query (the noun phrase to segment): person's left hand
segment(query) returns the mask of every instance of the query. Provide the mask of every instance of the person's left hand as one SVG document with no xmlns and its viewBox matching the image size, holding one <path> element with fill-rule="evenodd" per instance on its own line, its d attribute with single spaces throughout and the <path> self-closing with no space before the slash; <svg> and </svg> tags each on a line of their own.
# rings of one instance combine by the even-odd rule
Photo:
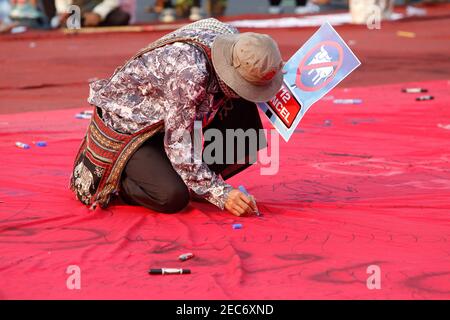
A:
<svg viewBox="0 0 450 320">
<path fill-rule="evenodd" d="M 84 26 L 90 27 L 99 25 L 101 21 L 101 16 L 93 12 L 88 12 L 83 15 L 84 19 Z"/>
</svg>

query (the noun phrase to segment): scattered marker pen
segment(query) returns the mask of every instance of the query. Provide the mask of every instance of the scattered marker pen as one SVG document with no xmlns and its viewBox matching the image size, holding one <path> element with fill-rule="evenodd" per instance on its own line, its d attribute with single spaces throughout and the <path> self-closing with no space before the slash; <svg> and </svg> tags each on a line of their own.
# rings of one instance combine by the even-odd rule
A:
<svg viewBox="0 0 450 320">
<path fill-rule="evenodd" d="M 235 224 L 234 225 L 233 223 L 232 228 L 236 230 L 237 229 L 242 229 L 242 224 L 238 223 Z"/>
<path fill-rule="evenodd" d="M 28 144 L 20 142 L 16 142 L 15 145 L 20 148 L 25 149 L 30 149 L 30 146 Z"/>
<path fill-rule="evenodd" d="M 182 254 L 179 256 L 179 260 L 181 261 L 185 261 L 190 259 L 194 257 L 194 254 L 192 253 L 184 253 L 186 254 Z"/>
<path fill-rule="evenodd" d="M 362 103 L 362 99 L 335 99 L 332 101 L 336 104 L 360 104 Z"/>
<path fill-rule="evenodd" d="M 415 38 L 416 36 L 417 35 L 413 32 L 403 31 L 397 31 L 397 36 L 409 38 Z"/>
<path fill-rule="evenodd" d="M 424 93 L 428 92 L 428 90 L 423 88 L 405 88 L 401 90 L 402 92 L 407 93 Z"/>
<path fill-rule="evenodd" d="M 33 144 L 39 147 L 45 147 L 47 146 L 47 142 L 45 141 L 40 141 L 34 142 L 33 140 Z"/>
<path fill-rule="evenodd" d="M 331 126 L 332 125 L 332 121 L 330 120 L 325 120 L 324 122 L 324 126 Z"/>
<path fill-rule="evenodd" d="M 148 272 L 149 274 L 154 275 L 177 274 L 190 274 L 192 270 L 188 269 L 184 269 L 168 268 L 162 268 L 160 269 L 150 269 Z"/>
<path fill-rule="evenodd" d="M 91 119 L 92 117 L 92 115 L 90 114 L 79 113 L 75 115 L 75 118 L 80 119 Z"/>
<path fill-rule="evenodd" d="M 416 101 L 424 101 L 433 100 L 434 98 L 433 96 L 429 95 L 424 95 L 426 96 L 421 96 L 416 98 Z"/>
<path fill-rule="evenodd" d="M 91 119 L 93 115 L 93 111 L 91 110 L 85 110 L 75 115 L 76 118 L 81 119 Z"/>
</svg>

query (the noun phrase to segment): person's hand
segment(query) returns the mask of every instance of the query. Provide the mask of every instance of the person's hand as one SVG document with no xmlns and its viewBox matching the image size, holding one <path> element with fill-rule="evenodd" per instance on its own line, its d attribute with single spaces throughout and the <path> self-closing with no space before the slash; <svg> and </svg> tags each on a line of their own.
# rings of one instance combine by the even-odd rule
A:
<svg viewBox="0 0 450 320">
<path fill-rule="evenodd" d="M 237 189 L 234 189 L 229 192 L 227 199 L 225 203 L 225 207 L 228 211 L 237 216 L 242 216 L 251 215 L 255 214 L 256 210 L 257 210 L 255 204 L 250 197 L 247 196 L 243 193 Z"/>
<path fill-rule="evenodd" d="M 69 13 L 61 13 L 63 14 L 59 14 L 59 27 L 64 28 L 66 26 L 66 22 L 69 16 Z"/>
<path fill-rule="evenodd" d="M 83 15 L 84 21 L 84 26 L 88 27 L 97 26 L 100 24 L 101 20 L 101 16 L 93 12 L 87 12 Z"/>
</svg>

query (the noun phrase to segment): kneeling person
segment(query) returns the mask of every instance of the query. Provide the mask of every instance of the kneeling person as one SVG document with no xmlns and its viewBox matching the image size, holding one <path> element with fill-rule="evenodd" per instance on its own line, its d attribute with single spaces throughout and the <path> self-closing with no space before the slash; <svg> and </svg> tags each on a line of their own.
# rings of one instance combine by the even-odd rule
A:
<svg viewBox="0 0 450 320">
<path fill-rule="evenodd" d="M 255 33 L 240 33 L 233 27 L 213 19 L 205 19 L 183 27 L 163 37 L 140 51 L 113 74 L 111 78 L 92 83 L 88 100 L 95 108 L 95 112 L 75 160 L 71 184 L 79 200 L 88 205 L 106 207 L 114 194 L 129 204 L 140 205 L 159 212 L 176 212 L 182 210 L 192 198 L 202 198 L 221 208 L 239 216 L 253 213 L 256 209 L 254 202 L 247 196 L 224 181 L 249 166 L 250 163 L 214 164 L 194 160 L 194 144 L 191 139 L 185 139 L 186 135 L 194 135 L 194 126 L 200 123 L 203 130 L 214 128 L 224 133 L 227 129 L 260 130 L 262 126 L 255 102 L 269 101 L 281 87 L 283 62 L 277 45 L 269 36 Z M 266 146 L 264 138 L 259 138 L 257 150 Z M 253 156 L 246 150 L 247 158 Z M 179 161 L 185 159 L 193 161 Z"/>
</svg>

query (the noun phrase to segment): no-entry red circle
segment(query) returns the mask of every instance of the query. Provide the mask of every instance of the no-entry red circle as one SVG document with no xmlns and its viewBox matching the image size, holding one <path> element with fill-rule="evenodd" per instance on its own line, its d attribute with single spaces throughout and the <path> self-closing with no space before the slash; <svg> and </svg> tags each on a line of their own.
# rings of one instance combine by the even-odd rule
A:
<svg viewBox="0 0 450 320">
<path fill-rule="evenodd" d="M 322 88 L 332 81 L 337 72 L 342 65 L 343 61 L 343 50 L 341 46 L 337 42 L 331 41 L 323 41 L 318 44 L 309 51 L 301 61 L 297 69 L 296 78 L 296 83 L 295 83 L 297 87 L 304 91 L 314 91 L 318 90 Z M 335 47 L 338 51 L 338 60 L 327 63 L 320 64 L 324 67 L 328 65 L 336 66 L 334 69 L 333 73 L 329 76 L 327 80 L 320 84 L 316 86 L 311 87 L 309 86 L 305 86 L 301 81 L 301 75 L 304 70 L 314 69 L 311 66 L 305 65 L 309 58 L 322 46 L 330 46 Z"/>
</svg>

